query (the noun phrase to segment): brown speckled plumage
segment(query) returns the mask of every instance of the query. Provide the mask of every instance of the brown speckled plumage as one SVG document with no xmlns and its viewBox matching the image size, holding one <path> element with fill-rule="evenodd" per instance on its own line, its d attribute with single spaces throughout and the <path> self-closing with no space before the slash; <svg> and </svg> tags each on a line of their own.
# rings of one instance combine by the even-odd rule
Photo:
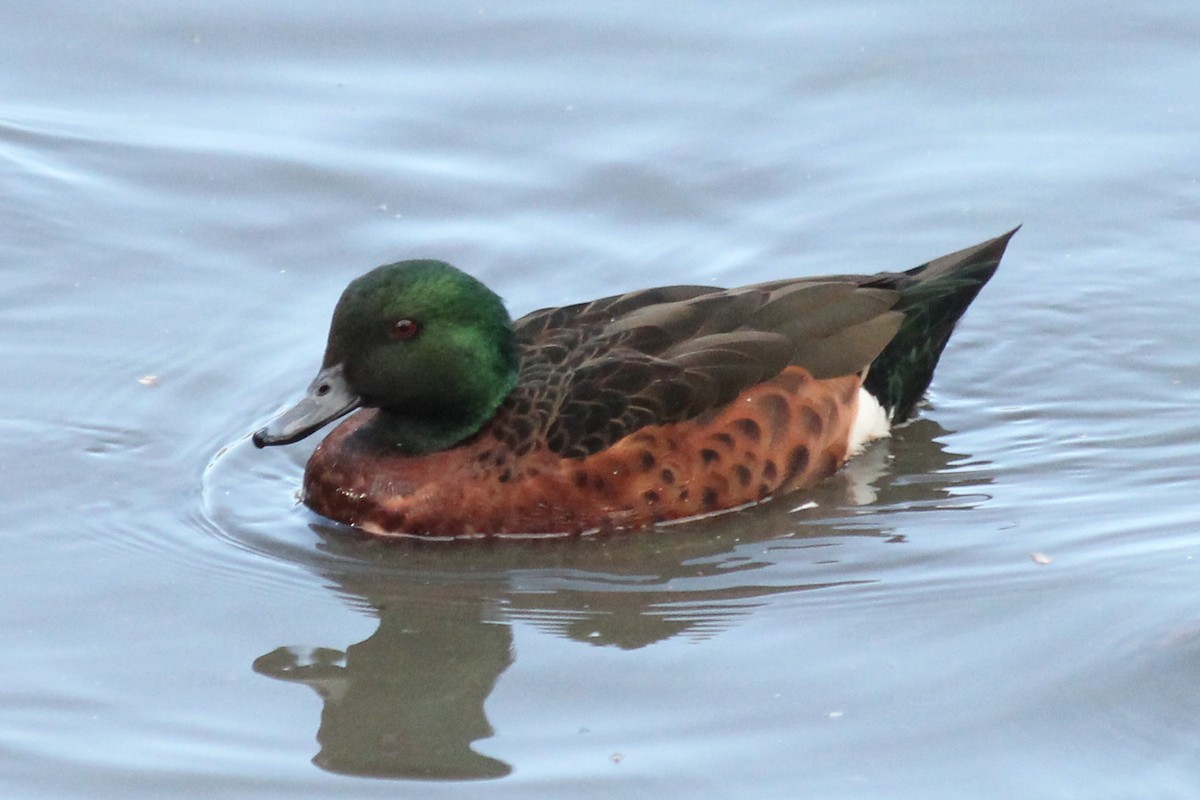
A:
<svg viewBox="0 0 1200 800">
<path fill-rule="evenodd" d="M 375 412 L 362 413 L 332 433 L 313 455 L 306 477 L 306 495 L 316 511 L 378 535 L 401 532 L 440 536 L 498 533 L 557 533 L 640 526 L 659 521 L 699 515 L 754 502 L 782 492 L 808 487 L 836 471 L 845 460 L 847 438 L 860 380 L 852 375 L 818 382 L 800 367 L 788 367 L 783 373 L 744 392 L 723 407 L 680 422 L 645 426 L 588 455 L 563 458 L 544 441 L 524 440 L 519 448 L 511 448 L 497 421 L 467 445 L 417 458 L 384 452 L 355 433 Z M 374 468 L 367 474 L 355 468 L 359 457 L 369 457 Z"/>
</svg>

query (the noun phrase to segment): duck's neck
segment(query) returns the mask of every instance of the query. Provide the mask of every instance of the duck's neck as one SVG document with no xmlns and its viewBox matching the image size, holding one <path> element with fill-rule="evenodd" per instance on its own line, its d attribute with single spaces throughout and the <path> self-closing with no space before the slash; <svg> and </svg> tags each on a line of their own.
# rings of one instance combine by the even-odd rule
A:
<svg viewBox="0 0 1200 800">
<path fill-rule="evenodd" d="M 380 408 L 372 421 L 362 431 L 373 442 L 410 455 L 423 455 L 448 449 L 461 443 L 478 433 L 493 418 L 515 382 L 515 375 L 509 380 L 495 386 L 491 396 L 477 396 L 473 402 L 443 402 L 437 406 L 420 409 L 410 406 L 401 411 Z"/>
<path fill-rule="evenodd" d="M 363 431 L 374 442 L 410 455 L 423 455 L 451 448 L 476 434 L 488 420 L 467 420 L 438 417 L 423 418 L 396 414 L 381 409 Z"/>
</svg>

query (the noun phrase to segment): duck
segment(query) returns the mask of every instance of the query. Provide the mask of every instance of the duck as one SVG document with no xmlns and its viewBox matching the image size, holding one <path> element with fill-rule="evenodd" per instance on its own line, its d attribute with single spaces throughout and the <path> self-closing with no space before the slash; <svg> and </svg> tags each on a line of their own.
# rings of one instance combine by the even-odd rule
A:
<svg viewBox="0 0 1200 800">
<path fill-rule="evenodd" d="M 443 261 L 417 258 L 380 266 L 350 282 L 335 306 L 321 368 L 301 399 L 250 437 L 258 448 L 294 443 L 346 416 L 316 448 L 305 466 L 301 500 L 316 513 L 375 537 L 486 538 L 509 535 L 570 535 L 652 527 L 725 513 L 811 488 L 840 469 L 847 460 L 915 413 L 956 324 L 997 268 L 1014 231 L 904 271 L 791 278 L 726 289 L 700 285 L 666 285 L 533 312 L 513 321 L 499 296 L 477 279 Z"/>
</svg>

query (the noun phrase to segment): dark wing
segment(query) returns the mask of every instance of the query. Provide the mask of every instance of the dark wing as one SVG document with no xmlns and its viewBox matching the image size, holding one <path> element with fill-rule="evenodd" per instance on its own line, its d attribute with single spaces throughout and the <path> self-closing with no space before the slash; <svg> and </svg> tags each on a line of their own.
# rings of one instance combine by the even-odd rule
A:
<svg viewBox="0 0 1200 800">
<path fill-rule="evenodd" d="M 698 286 L 668 286 L 631 292 L 564 307 L 554 307 L 537 310 L 526 315 L 515 322 L 514 326 L 519 345 L 534 343 L 543 333 L 581 327 L 610 321 L 620 316 L 644 307 L 687 300 L 701 295 L 719 293 L 724 291 L 716 287 Z"/>
<path fill-rule="evenodd" d="M 684 421 L 726 404 L 747 388 L 776 376 L 789 363 L 807 368 L 817 379 L 862 372 L 895 334 L 904 316 L 893 309 L 899 298 L 897 291 L 864 285 L 870 278 L 787 280 L 730 290 L 691 286 L 665 287 L 605 298 L 586 304 L 534 312 L 514 323 L 522 359 L 518 386 L 497 416 L 496 431 L 519 453 L 541 443 L 557 454 L 582 457 L 596 452 L 644 426 Z"/>
</svg>

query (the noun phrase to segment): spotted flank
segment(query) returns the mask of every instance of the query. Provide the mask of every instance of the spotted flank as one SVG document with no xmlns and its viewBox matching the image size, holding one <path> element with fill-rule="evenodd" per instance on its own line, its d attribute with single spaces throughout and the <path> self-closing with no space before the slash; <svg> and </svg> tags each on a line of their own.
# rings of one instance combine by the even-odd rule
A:
<svg viewBox="0 0 1200 800">
<path fill-rule="evenodd" d="M 497 534 L 567 534 L 641 527 L 721 512 L 812 487 L 914 411 L 955 324 L 998 265 L 1011 233 L 904 272 L 791 279 L 731 289 L 696 286 L 661 287 L 538 312 L 511 322 L 499 299 L 482 284 L 441 261 L 408 261 L 381 267 L 350 283 L 335 311 L 322 368 L 303 399 L 252 437 L 258 446 L 291 443 L 346 414 L 352 414 L 315 449 L 304 474 L 304 500 L 314 511 L 378 536 L 487 536 Z"/>
</svg>

